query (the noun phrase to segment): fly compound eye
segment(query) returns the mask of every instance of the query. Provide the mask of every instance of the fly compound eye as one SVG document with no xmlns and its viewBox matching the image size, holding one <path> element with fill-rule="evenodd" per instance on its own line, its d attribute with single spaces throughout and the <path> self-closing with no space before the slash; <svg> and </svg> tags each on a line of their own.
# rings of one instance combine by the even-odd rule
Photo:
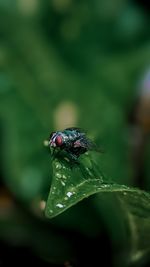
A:
<svg viewBox="0 0 150 267">
<path fill-rule="evenodd" d="M 58 135 L 55 140 L 56 146 L 60 147 L 63 143 L 63 140 L 61 136 L 59 135 Z"/>
</svg>

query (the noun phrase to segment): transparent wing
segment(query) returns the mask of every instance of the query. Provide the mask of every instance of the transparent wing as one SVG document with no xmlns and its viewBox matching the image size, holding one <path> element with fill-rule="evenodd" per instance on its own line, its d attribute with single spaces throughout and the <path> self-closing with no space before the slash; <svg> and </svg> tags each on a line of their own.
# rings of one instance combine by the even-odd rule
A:
<svg viewBox="0 0 150 267">
<path fill-rule="evenodd" d="M 78 139 L 74 144 L 74 147 L 82 147 L 88 149 L 86 150 L 91 150 L 92 152 L 92 150 L 97 152 L 101 152 L 101 153 L 103 152 L 91 139 L 87 138 L 82 138 Z"/>
<path fill-rule="evenodd" d="M 86 143 L 88 150 L 93 150 L 97 152 L 101 152 L 102 154 L 102 151 L 97 145 L 94 141 L 88 138 L 85 139 L 87 140 L 83 141 Z"/>
</svg>

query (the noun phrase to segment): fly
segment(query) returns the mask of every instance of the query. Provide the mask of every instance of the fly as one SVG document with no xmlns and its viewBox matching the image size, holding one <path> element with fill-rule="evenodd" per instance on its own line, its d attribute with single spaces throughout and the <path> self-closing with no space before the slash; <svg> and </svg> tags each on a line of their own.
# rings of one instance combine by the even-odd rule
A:
<svg viewBox="0 0 150 267">
<path fill-rule="evenodd" d="M 85 132 L 79 128 L 73 127 L 69 128 L 67 128 L 62 131 L 60 131 L 52 132 L 49 139 L 49 144 L 50 148 L 53 148 L 54 150 L 58 148 L 61 150 L 62 150 L 66 151 L 71 158 L 72 160 L 76 160 L 81 156 L 79 155 L 83 154 L 88 151 L 93 150 L 100 152 L 100 151 L 92 140 L 87 137 Z"/>
</svg>

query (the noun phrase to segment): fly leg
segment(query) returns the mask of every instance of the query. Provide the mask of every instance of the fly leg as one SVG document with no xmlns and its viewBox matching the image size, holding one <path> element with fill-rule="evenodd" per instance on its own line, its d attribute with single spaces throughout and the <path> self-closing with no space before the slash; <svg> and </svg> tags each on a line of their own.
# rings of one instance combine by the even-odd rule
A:
<svg viewBox="0 0 150 267">
<path fill-rule="evenodd" d="M 68 148 L 67 150 L 66 148 L 66 152 L 67 152 L 70 159 L 71 167 L 72 169 L 73 165 L 78 164 L 79 165 L 80 164 L 78 160 L 78 155 L 77 155 L 74 153 Z"/>
<path fill-rule="evenodd" d="M 55 155 L 55 148 L 53 148 L 52 147 L 51 152 L 52 159 L 54 159 Z"/>
</svg>

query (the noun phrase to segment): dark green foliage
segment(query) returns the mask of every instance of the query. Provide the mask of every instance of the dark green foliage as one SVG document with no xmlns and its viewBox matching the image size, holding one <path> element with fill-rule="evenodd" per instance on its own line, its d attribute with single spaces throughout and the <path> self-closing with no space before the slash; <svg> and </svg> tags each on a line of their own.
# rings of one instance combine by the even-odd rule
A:
<svg viewBox="0 0 150 267">
<path fill-rule="evenodd" d="M 129 261 L 140 265 L 142 259 L 147 259 L 147 251 L 149 251 L 149 215 L 149 195 L 138 189 L 134 176 L 135 171 L 132 163 L 131 150 L 132 137 L 128 121 L 130 111 L 136 101 L 138 82 L 145 68 L 149 67 L 150 50 L 148 10 L 143 9 L 136 1 L 96 0 L 92 1 L 54 0 L 50 1 L 26 0 L 0 0 L 0 131 L 1 184 L 2 190 L 8 190 L 10 194 L 9 205 L 1 193 L 2 212 L 0 212 L 0 238 L 11 244 L 30 247 L 42 258 L 52 262 L 56 261 L 63 264 L 67 260 L 72 260 L 78 267 L 80 262 L 93 265 L 90 261 L 90 253 L 85 254 L 81 261 L 80 244 L 76 241 L 76 237 L 91 251 L 91 259 L 97 257 L 96 242 L 99 242 L 102 257 L 105 244 L 114 262 L 121 267 Z M 51 163 L 51 156 L 49 150 L 43 146 L 43 141 L 47 139 L 52 131 L 68 126 L 79 126 L 86 130 L 88 135 L 106 152 L 102 154 L 92 153 L 93 161 L 86 155 L 81 156 L 81 165 L 71 169 L 69 164 L 64 161 L 57 162 L 57 158 Z M 47 216 L 51 216 L 50 209 L 54 216 L 64 209 L 55 209 L 56 201 L 63 200 L 66 208 L 72 207 L 53 219 L 46 219 L 41 204 L 46 202 L 52 182 L 51 194 L 55 182 L 61 182 L 54 179 L 56 172 L 67 177 L 67 187 L 57 187 L 57 197 L 50 194 L 46 209 Z M 150 189 L 149 147 L 147 139 L 144 152 L 142 170 L 144 188 Z M 79 190 L 78 194 L 69 199 L 66 206 L 63 196 L 70 185 L 69 175 L 72 180 L 72 188 Z M 56 168 L 59 163 L 66 167 L 61 174 Z M 72 124 L 67 126 L 68 120 Z M 111 177 L 108 181 L 105 177 Z M 88 199 L 83 198 L 90 195 Z"/>
</svg>

